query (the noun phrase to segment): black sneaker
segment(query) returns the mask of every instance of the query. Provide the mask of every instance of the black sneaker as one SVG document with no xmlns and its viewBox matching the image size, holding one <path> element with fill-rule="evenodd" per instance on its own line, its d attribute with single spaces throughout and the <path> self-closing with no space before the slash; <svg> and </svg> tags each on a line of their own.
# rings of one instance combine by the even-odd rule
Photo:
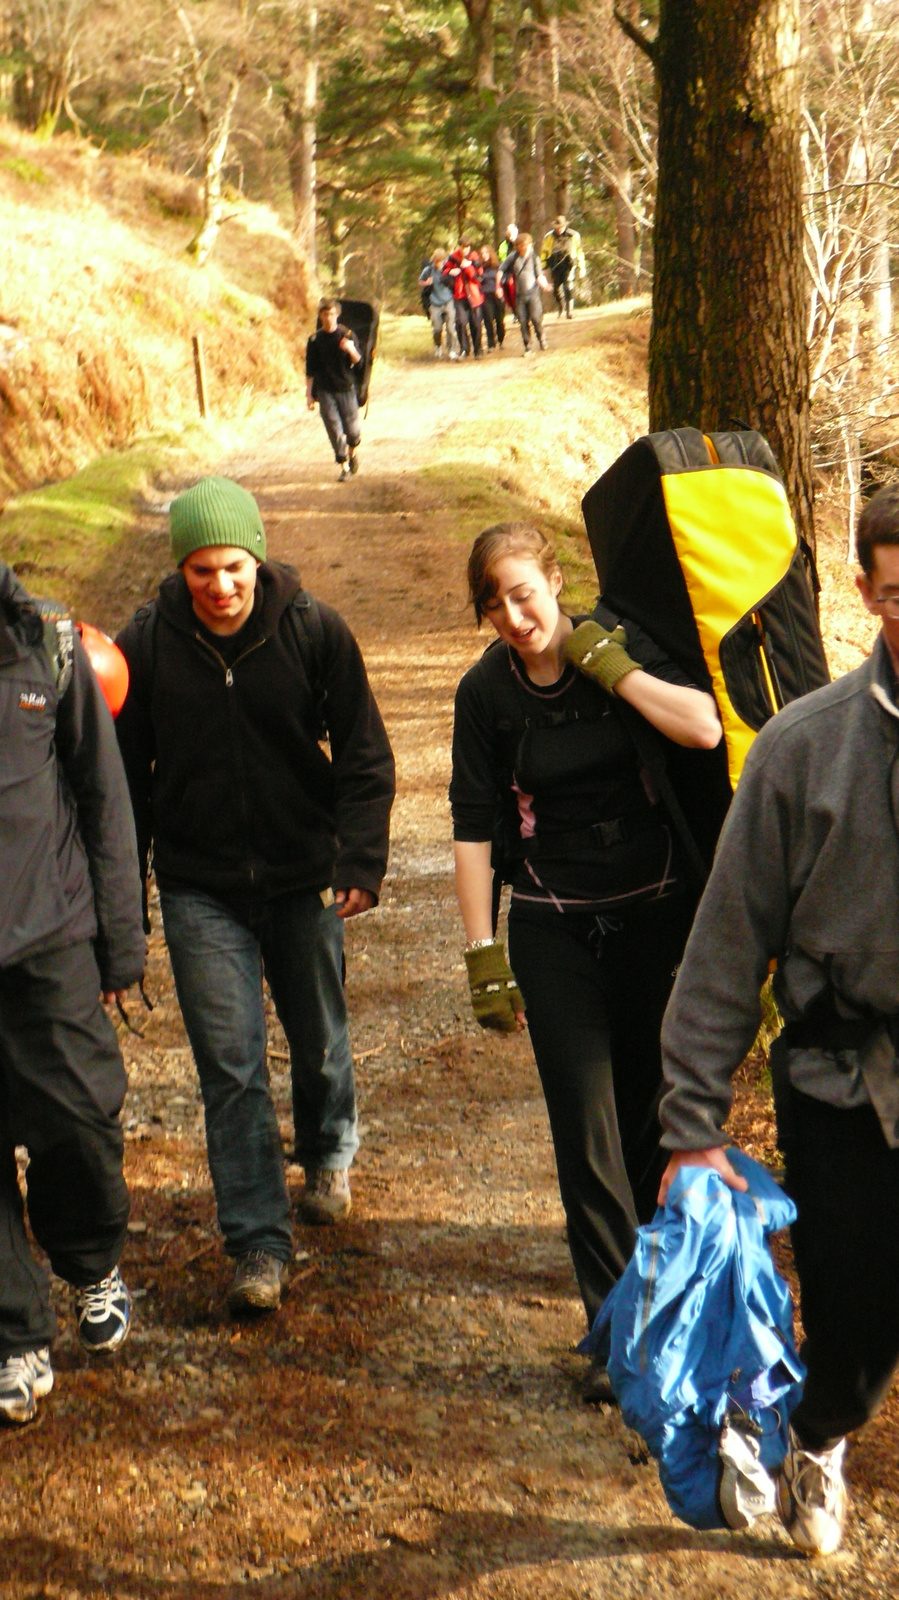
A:
<svg viewBox="0 0 899 1600">
<path fill-rule="evenodd" d="M 84 1288 L 75 1288 L 74 1295 L 79 1338 L 84 1348 L 92 1353 L 105 1353 L 114 1351 L 124 1343 L 130 1330 L 131 1320 L 131 1297 L 117 1266 L 111 1274 L 94 1285 Z"/>
<path fill-rule="evenodd" d="M 0 1422 L 21 1425 L 33 1420 L 37 1412 L 37 1401 L 51 1392 L 54 1380 L 50 1362 L 49 1348 L 43 1348 L 8 1357 L 0 1363 Z"/>
<path fill-rule="evenodd" d="M 280 1304 L 282 1290 L 287 1280 L 287 1264 L 268 1252 L 258 1249 L 245 1253 L 237 1258 L 234 1278 L 228 1299 L 229 1308 L 233 1314 L 260 1311 L 276 1311 Z"/>
</svg>

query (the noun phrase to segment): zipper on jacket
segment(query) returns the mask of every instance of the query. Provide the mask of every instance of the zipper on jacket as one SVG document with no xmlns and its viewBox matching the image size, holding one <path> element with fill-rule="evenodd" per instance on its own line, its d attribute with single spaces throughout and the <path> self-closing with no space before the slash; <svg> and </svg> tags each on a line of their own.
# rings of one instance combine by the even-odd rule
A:
<svg viewBox="0 0 899 1600">
<path fill-rule="evenodd" d="M 210 653 L 223 669 L 226 689 L 232 689 L 234 685 L 233 667 L 267 642 L 267 636 L 258 639 L 239 655 L 230 666 L 213 646 L 198 633 L 194 633 L 196 641 Z M 235 746 L 241 777 L 239 789 L 240 808 L 245 837 L 250 838 L 249 813 L 247 802 L 246 787 L 240 741 L 233 712 L 228 714 L 232 719 Z M 255 871 L 252 859 L 252 852 L 247 850 L 248 872 L 251 892 L 255 887 Z"/>
</svg>

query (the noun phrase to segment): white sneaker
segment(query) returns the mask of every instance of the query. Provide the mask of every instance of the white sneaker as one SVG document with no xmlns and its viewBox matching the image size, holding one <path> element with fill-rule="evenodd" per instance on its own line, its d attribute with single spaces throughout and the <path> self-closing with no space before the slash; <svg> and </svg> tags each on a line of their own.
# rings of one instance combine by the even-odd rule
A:
<svg viewBox="0 0 899 1600">
<path fill-rule="evenodd" d="M 791 1426 L 789 1433 L 789 1446 L 777 1480 L 777 1508 L 782 1521 L 795 1544 L 809 1555 L 828 1555 L 834 1553 L 841 1543 L 848 1504 L 848 1498 L 842 1471 L 846 1441 L 842 1440 L 830 1450 L 814 1451 L 803 1449 Z"/>
<path fill-rule="evenodd" d="M 774 1514 L 776 1507 L 776 1484 L 761 1462 L 759 1438 L 726 1421 L 719 1438 L 719 1456 L 722 1472 L 719 1488 L 719 1504 L 725 1520 L 730 1528 L 738 1530 L 752 1526 L 759 1517 Z"/>
<path fill-rule="evenodd" d="M 16 1424 L 24 1424 L 32 1420 L 37 1412 L 37 1401 L 51 1392 L 54 1382 L 48 1347 L 11 1356 L 0 1362 L 0 1421 Z"/>
</svg>

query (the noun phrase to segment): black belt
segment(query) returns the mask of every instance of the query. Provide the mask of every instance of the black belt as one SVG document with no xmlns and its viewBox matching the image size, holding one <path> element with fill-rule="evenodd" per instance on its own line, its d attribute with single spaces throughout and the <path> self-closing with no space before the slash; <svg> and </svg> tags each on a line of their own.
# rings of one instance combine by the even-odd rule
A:
<svg viewBox="0 0 899 1600">
<path fill-rule="evenodd" d="M 662 820 L 654 816 L 636 820 L 622 816 L 599 821 L 584 828 L 539 834 L 527 842 L 527 855 L 555 859 L 605 851 L 631 842 L 639 836 L 654 832 L 662 832 Z"/>
</svg>

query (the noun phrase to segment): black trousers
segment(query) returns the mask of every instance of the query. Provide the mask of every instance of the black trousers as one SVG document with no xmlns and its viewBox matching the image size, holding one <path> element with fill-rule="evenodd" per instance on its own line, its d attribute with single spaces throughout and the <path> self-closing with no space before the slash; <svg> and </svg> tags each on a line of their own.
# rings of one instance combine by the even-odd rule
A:
<svg viewBox="0 0 899 1600">
<path fill-rule="evenodd" d="M 484 326 L 489 348 L 502 347 L 505 335 L 505 302 L 499 295 L 487 294 L 482 309 Z"/>
<path fill-rule="evenodd" d="M 99 999 L 100 979 L 91 944 L 86 941 L 0 970 L 0 1360 L 48 1344 L 57 1331 L 45 1274 L 33 1258 L 25 1232 L 23 1203 L 17 1180 L 15 1149 L 18 1144 L 28 1148 L 28 1216 L 35 1237 L 48 1256 L 55 1273 L 80 1288 L 103 1279 L 118 1262 L 126 1232 L 130 1204 L 123 1174 L 123 1136 L 118 1114 L 126 1091 L 126 1077 L 115 1033 Z"/>
<path fill-rule="evenodd" d="M 572 277 L 573 269 L 570 264 L 564 268 L 552 268 L 553 295 L 560 316 L 563 311 L 570 317 L 574 300 L 574 294 Z"/>
<path fill-rule="evenodd" d="M 480 357 L 482 342 L 482 307 L 470 305 L 468 301 L 463 299 L 455 299 L 454 304 L 457 338 L 462 355 L 473 354 Z"/>
<path fill-rule="evenodd" d="M 602 934 L 594 917 L 529 909 L 513 899 L 509 922 L 510 962 L 525 999 L 529 1030 L 549 1116 L 570 1250 L 589 1325 L 632 1255 L 636 1225 L 651 1220 L 667 1152 L 660 1150 L 658 1112 L 662 1080 L 660 1042 L 661 1022 L 692 919 L 692 905 L 682 897 L 643 903 L 616 917 L 617 928 Z"/>
<path fill-rule="evenodd" d="M 877 1413 L 899 1361 L 899 1150 L 889 1148 L 874 1110 L 868 1106 L 842 1111 L 793 1090 L 790 1101 L 790 1136 L 786 1143 L 786 1188 L 797 1205 L 798 1219 L 791 1232 L 799 1283 L 805 1341 L 801 1353 L 809 1371 L 803 1397 L 791 1419 L 802 1443 L 812 1450 L 830 1448 Z"/>
</svg>

